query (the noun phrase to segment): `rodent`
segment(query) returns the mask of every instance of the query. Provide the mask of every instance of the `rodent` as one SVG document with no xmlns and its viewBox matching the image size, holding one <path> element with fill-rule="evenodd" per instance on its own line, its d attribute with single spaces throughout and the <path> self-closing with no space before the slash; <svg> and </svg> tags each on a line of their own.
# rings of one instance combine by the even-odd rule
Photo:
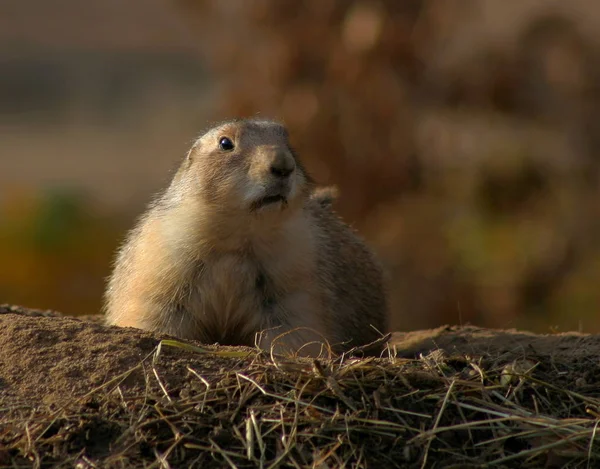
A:
<svg viewBox="0 0 600 469">
<path fill-rule="evenodd" d="M 382 267 L 361 238 L 334 213 L 331 205 L 335 194 L 327 188 L 317 187 L 290 146 L 287 129 L 280 122 L 255 119 L 239 119 L 223 123 L 205 132 L 192 146 L 167 189 L 155 199 L 130 232 L 118 253 L 105 295 L 106 318 L 109 324 L 134 327 L 184 338 L 225 345 L 257 345 L 262 349 L 316 356 L 323 352 L 323 343 L 327 343 L 336 354 L 375 341 L 388 330 L 388 309 Z"/>
</svg>

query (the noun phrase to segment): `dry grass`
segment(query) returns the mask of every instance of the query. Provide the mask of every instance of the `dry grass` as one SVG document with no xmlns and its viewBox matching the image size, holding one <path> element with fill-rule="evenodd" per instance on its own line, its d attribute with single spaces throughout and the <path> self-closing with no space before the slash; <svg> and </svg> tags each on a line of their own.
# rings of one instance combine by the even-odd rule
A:
<svg viewBox="0 0 600 469">
<path fill-rule="evenodd" d="M 572 391 L 552 364 L 522 359 L 502 364 L 501 358 L 448 357 L 439 351 L 412 361 L 390 357 L 356 359 L 348 357 L 317 361 L 283 358 L 255 351 L 228 351 L 218 353 L 170 341 L 162 341 L 155 351 L 136 366 L 59 409 L 42 404 L 21 403 L 5 398 L 0 402 L 0 467 L 200 467 L 263 468 L 413 467 L 417 468 L 534 467 L 592 468 L 600 464 L 600 446 L 594 442 L 600 417 L 600 401 L 593 393 Z M 184 376 L 165 366 L 183 355 L 188 359 Z M 224 365 L 216 367 L 205 366 L 214 360 Z"/>
</svg>

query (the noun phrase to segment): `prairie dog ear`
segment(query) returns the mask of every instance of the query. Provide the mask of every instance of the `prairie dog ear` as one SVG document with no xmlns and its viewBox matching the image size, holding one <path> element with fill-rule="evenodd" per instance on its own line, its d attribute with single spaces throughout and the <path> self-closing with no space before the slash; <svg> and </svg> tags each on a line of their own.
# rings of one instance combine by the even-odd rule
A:
<svg viewBox="0 0 600 469">
<path fill-rule="evenodd" d="M 187 161 L 191 160 L 194 153 L 197 149 L 198 148 L 200 143 L 199 139 L 195 141 L 194 142 L 189 149 L 186 155 L 185 160 Z"/>
<path fill-rule="evenodd" d="M 310 198 L 318 203 L 324 207 L 328 207 L 332 205 L 334 201 L 338 198 L 339 194 L 339 190 L 337 186 L 323 186 L 315 188 L 311 193 Z"/>
</svg>

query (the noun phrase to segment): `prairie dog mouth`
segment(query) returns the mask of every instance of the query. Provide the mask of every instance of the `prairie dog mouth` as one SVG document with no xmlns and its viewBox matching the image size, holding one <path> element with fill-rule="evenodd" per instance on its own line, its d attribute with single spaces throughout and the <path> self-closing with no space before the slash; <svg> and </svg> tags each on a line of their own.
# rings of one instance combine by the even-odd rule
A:
<svg viewBox="0 0 600 469">
<path fill-rule="evenodd" d="M 261 208 L 281 202 L 282 208 L 286 206 L 288 201 L 286 197 L 280 193 L 276 195 L 271 195 L 263 197 L 253 202 L 251 209 L 253 212 Z"/>
</svg>

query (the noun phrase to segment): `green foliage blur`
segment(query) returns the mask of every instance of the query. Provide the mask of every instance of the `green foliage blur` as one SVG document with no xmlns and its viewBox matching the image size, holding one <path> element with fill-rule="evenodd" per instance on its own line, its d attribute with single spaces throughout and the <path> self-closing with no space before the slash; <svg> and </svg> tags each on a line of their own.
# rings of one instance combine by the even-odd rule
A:
<svg viewBox="0 0 600 469">
<path fill-rule="evenodd" d="M 0 271 L 0 298 L 10 299 L 12 303 L 45 309 L 57 309 L 70 314 L 95 314 L 99 312 L 101 295 L 104 288 L 105 277 L 108 276 L 116 239 L 123 234 L 117 222 L 108 216 L 102 217 L 98 215 L 98 209 L 88 202 L 83 195 L 71 190 L 56 189 L 37 194 L 25 193 L 20 194 L 12 193 L 0 207 L 0 257 L 3 261 L 3 267 Z"/>
</svg>

